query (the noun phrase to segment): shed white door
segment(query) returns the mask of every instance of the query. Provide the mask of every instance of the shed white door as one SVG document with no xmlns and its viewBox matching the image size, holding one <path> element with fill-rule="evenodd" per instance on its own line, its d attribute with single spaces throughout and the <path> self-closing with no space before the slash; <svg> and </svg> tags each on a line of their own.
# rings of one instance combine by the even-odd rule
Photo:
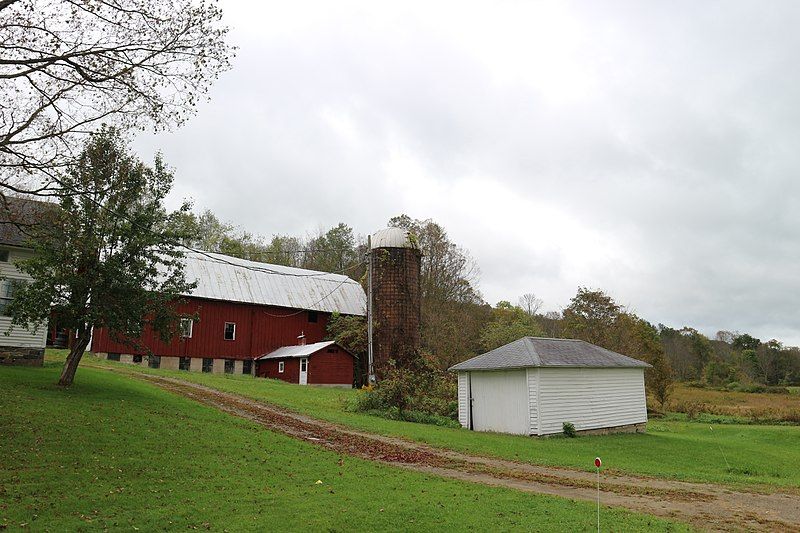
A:
<svg viewBox="0 0 800 533">
<path fill-rule="evenodd" d="M 471 372 L 472 420 L 473 429 L 477 431 L 490 431 L 526 435 L 530 433 L 530 418 L 528 398 L 528 388 L 525 369 L 520 370 Z"/>
<path fill-rule="evenodd" d="M 303 385 L 307 385 L 308 362 L 308 358 L 302 358 L 300 361 L 299 384 Z"/>
</svg>

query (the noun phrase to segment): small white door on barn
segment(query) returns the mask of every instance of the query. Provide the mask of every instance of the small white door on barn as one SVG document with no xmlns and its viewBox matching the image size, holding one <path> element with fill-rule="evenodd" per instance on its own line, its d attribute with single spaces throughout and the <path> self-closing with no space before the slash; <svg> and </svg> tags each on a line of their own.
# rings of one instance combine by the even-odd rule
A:
<svg viewBox="0 0 800 533">
<path fill-rule="evenodd" d="M 528 389 L 525 369 L 503 371 L 476 371 L 470 372 L 470 378 L 472 405 L 472 428 L 477 431 L 489 431 L 528 435 L 530 431 L 530 416 L 528 398 Z"/>
<path fill-rule="evenodd" d="M 302 358 L 300 361 L 299 384 L 303 385 L 307 384 L 308 360 L 307 358 Z"/>
</svg>

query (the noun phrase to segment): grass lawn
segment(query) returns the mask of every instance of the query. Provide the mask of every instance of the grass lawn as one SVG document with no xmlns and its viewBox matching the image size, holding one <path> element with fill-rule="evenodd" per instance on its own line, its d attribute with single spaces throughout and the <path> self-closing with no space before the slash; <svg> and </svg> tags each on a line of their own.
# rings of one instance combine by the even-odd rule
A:
<svg viewBox="0 0 800 533">
<path fill-rule="evenodd" d="M 43 368 L 0 367 L 0 529 L 69 530 L 111 529 L 116 530 L 191 529 L 232 530 L 421 530 L 444 529 L 511 530 L 594 530 L 594 504 L 443 479 L 346 457 L 342 465 L 337 454 L 267 430 L 128 377 L 86 367 L 80 369 L 74 386 L 66 390 L 56 387 L 59 364 L 50 362 Z M 602 518 L 612 530 L 685 530 L 685 526 L 619 510 L 605 509 Z"/>
<path fill-rule="evenodd" d="M 316 387 L 302 387 L 274 380 L 179 371 L 152 370 L 89 358 L 85 364 L 104 365 L 169 375 L 284 406 L 316 417 L 381 434 L 401 436 L 440 447 L 540 464 L 573 467 L 591 470 L 594 457 L 599 455 L 609 470 L 685 480 L 717 482 L 736 486 L 785 487 L 800 487 L 800 469 L 785 467 L 800 463 L 800 427 L 724 424 L 711 426 L 706 423 L 669 420 L 650 420 L 647 434 L 636 434 L 601 436 L 583 436 L 575 439 L 553 438 L 535 438 L 477 432 L 390 420 L 347 411 L 344 406 L 359 391 Z M 77 381 L 83 379 L 79 370 Z"/>
</svg>

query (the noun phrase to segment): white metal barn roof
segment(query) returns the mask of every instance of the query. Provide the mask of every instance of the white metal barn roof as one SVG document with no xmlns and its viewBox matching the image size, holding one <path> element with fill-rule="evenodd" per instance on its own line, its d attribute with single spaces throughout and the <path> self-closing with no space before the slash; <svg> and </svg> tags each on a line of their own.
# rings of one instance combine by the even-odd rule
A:
<svg viewBox="0 0 800 533">
<path fill-rule="evenodd" d="M 315 343 L 303 345 L 285 346 L 278 349 L 270 353 L 256 358 L 259 360 L 274 359 L 297 358 L 305 357 L 331 345 L 335 344 L 335 341 L 324 341 Z"/>
<path fill-rule="evenodd" d="M 628 357 L 581 340 L 571 339 L 558 339 L 534 337 L 524 337 L 510 343 L 455 365 L 449 369 L 455 371 L 480 370 L 489 370 L 534 367 L 581 367 L 600 368 L 604 367 L 623 368 L 646 368 L 652 366 L 647 363 Z"/>
<path fill-rule="evenodd" d="M 185 256 L 186 274 L 187 281 L 197 281 L 197 286 L 188 296 L 218 300 L 267 305 L 326 312 L 338 312 L 343 314 L 365 316 L 366 297 L 361 284 L 344 275 L 320 272 L 291 267 L 255 262 L 214 253 L 187 252 Z"/>
</svg>

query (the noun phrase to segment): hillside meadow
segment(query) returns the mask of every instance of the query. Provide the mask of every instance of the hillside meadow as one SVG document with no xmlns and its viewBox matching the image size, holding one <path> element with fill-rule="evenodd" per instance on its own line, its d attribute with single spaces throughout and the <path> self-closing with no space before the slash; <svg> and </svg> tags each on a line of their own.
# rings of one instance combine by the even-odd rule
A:
<svg viewBox="0 0 800 533">
<path fill-rule="evenodd" d="M 149 372 L 172 376 L 281 406 L 322 419 L 378 434 L 398 436 L 438 447 L 538 464 L 593 470 L 593 457 L 601 456 L 608 470 L 672 479 L 720 483 L 762 491 L 800 487 L 800 470 L 785 467 L 800 462 L 800 426 L 761 425 L 728 423 L 716 424 L 675 418 L 653 419 L 648 423 L 647 433 L 598 436 L 583 436 L 573 439 L 559 437 L 539 438 L 467 431 L 461 428 L 452 428 L 385 419 L 351 411 L 347 408 L 361 391 L 315 387 L 302 387 L 279 381 L 240 376 L 146 369 L 88 357 L 84 364 L 115 369 L 124 372 Z"/>
<path fill-rule="evenodd" d="M 692 417 L 702 414 L 734 418 L 743 423 L 775 423 L 800 424 L 800 394 L 797 387 L 781 387 L 789 392 L 779 393 L 771 393 L 765 392 L 757 393 L 743 392 L 694 387 L 679 384 L 675 386 L 669 408 L 674 411 L 688 414 Z"/>
<path fill-rule="evenodd" d="M 54 531 L 187 529 L 220 530 L 329 530 L 356 529 L 399 531 L 428 531 L 436 529 L 592 531 L 595 527 L 594 504 L 455 481 L 347 457 L 267 430 L 250 422 L 201 405 L 127 376 L 84 366 L 70 389 L 56 387 L 58 363 L 46 363 L 45 368 L 0 367 L 0 403 L 3 407 L 0 438 L 0 529 Z M 616 509 L 603 509 L 603 521 L 617 531 L 684 531 L 687 526 Z"/>
</svg>

